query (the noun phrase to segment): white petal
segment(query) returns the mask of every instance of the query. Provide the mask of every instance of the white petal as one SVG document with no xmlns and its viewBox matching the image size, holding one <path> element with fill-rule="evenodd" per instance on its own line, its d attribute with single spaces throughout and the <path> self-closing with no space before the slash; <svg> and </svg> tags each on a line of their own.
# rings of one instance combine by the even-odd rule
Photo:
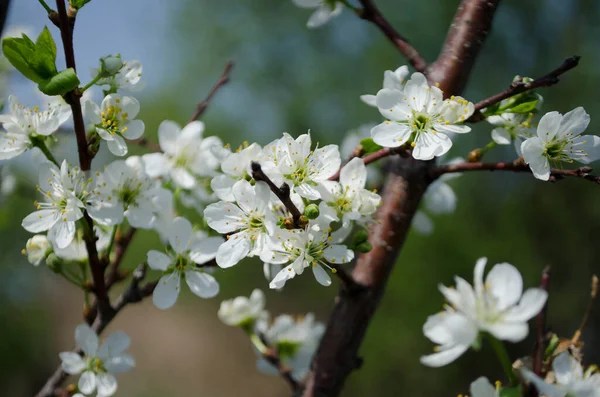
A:
<svg viewBox="0 0 600 397">
<path fill-rule="evenodd" d="M 112 396 L 116 392 L 117 388 L 117 383 L 116 379 L 112 374 L 106 373 L 99 373 L 96 377 L 97 384 L 98 396 L 107 397 Z"/>
<path fill-rule="evenodd" d="M 122 354 L 125 350 L 129 348 L 131 341 L 130 337 L 123 331 L 116 331 L 109 335 L 100 347 L 97 354 L 98 358 L 104 359 Z"/>
<path fill-rule="evenodd" d="M 552 363 L 552 367 L 555 373 L 556 379 L 559 384 L 567 386 L 581 380 L 583 376 L 583 372 L 581 364 L 571 357 L 568 352 L 563 352 L 556 356 Z"/>
<path fill-rule="evenodd" d="M 354 251 L 350 250 L 344 245 L 332 245 L 324 250 L 323 255 L 329 262 L 337 264 L 341 264 L 351 262 L 354 258 Z"/>
<path fill-rule="evenodd" d="M 404 93 L 396 89 L 392 89 L 384 88 L 379 91 L 376 96 L 376 104 L 378 108 L 383 109 L 391 109 L 398 104 L 403 103 Z"/>
<path fill-rule="evenodd" d="M 413 217 L 411 226 L 412 225 L 419 234 L 428 235 L 432 233 L 434 228 L 433 223 L 422 211 L 417 211 Z"/>
<path fill-rule="evenodd" d="M 287 280 L 294 278 L 296 274 L 293 269 L 292 265 L 290 265 L 280 270 L 270 283 L 269 286 L 272 289 L 278 289 L 283 288 Z"/>
<path fill-rule="evenodd" d="M 512 140 L 511 134 L 505 129 L 503 128 L 495 128 L 494 130 L 493 128 L 491 135 L 492 139 L 496 144 L 503 145 L 509 145 Z"/>
<path fill-rule="evenodd" d="M 343 188 L 351 190 L 355 190 L 357 195 L 359 190 L 364 188 L 366 183 L 367 178 L 367 174 L 366 167 L 363 160 L 358 157 L 356 157 L 351 160 L 342 168 L 340 172 L 340 176 L 339 180 Z"/>
<path fill-rule="evenodd" d="M 87 395 L 92 393 L 96 387 L 96 377 L 94 373 L 88 370 L 83 373 L 79 379 L 78 384 L 78 388 L 82 393 Z"/>
<path fill-rule="evenodd" d="M 478 297 L 481 299 L 483 296 L 484 290 L 484 286 L 483 277 L 485 269 L 487 262 L 487 257 L 482 257 L 477 260 L 474 270 L 474 287 L 477 298 Z"/>
<path fill-rule="evenodd" d="M 585 111 L 583 107 L 577 107 L 571 111 L 566 113 L 563 117 L 560 124 L 560 128 L 557 135 L 559 137 L 571 136 L 575 136 L 580 134 L 584 132 L 590 122 L 590 116 Z"/>
<path fill-rule="evenodd" d="M 183 253 L 188 247 L 188 245 L 192 236 L 192 225 L 186 218 L 182 217 L 177 217 L 173 222 L 171 228 L 169 232 L 169 241 L 171 246 L 176 253 L 179 254 Z"/>
<path fill-rule="evenodd" d="M 155 215 L 153 211 L 149 208 L 133 207 L 129 207 L 123 214 L 128 220 L 131 226 L 136 228 L 147 229 L 153 228 L 155 220 Z"/>
<path fill-rule="evenodd" d="M 190 256 L 191 260 L 198 264 L 204 264 L 215 258 L 217 254 L 219 248 L 221 244 L 223 244 L 225 240 L 221 237 L 208 237 L 195 244 L 191 247 Z"/>
<path fill-rule="evenodd" d="M 53 210 L 40 210 L 32 213 L 25 217 L 22 223 L 22 227 L 26 230 L 32 233 L 37 233 L 49 230 L 58 220 L 57 212 Z"/>
<path fill-rule="evenodd" d="M 236 202 L 239 206 L 244 212 L 248 213 L 255 209 L 257 204 L 255 191 L 251 184 L 245 180 L 240 180 L 233 185 L 232 189 L 232 193 L 234 197 Z M 257 182 L 257 185 L 261 183 L 264 187 L 264 182 Z"/>
<path fill-rule="evenodd" d="M 116 156 L 122 156 L 126 155 L 128 151 L 127 146 L 123 138 L 118 135 L 114 134 L 116 135 L 113 135 L 113 140 L 107 141 L 107 146 L 110 152 Z"/>
<path fill-rule="evenodd" d="M 197 271 L 186 271 L 186 281 L 191 291 L 196 295 L 202 298 L 211 298 L 217 295 L 219 291 L 219 285 L 215 278 L 211 275 L 203 272 Z"/>
<path fill-rule="evenodd" d="M 208 205 L 204 211 L 204 216 L 209 226 L 219 233 L 224 234 L 233 232 L 241 228 L 244 224 L 241 219 L 245 216 L 237 205 L 230 203 L 221 201 L 213 204 Z"/>
<path fill-rule="evenodd" d="M 323 268 L 323 267 L 317 264 L 316 266 L 312 266 L 312 268 L 314 276 L 318 283 L 324 286 L 330 286 L 331 284 L 331 279 L 328 273 Z"/>
<path fill-rule="evenodd" d="M 482 327 L 498 339 L 512 342 L 519 342 L 526 338 L 528 334 L 529 329 L 528 324 L 524 322 L 518 323 L 509 323 L 499 322 L 497 323 L 487 324 Z"/>
<path fill-rule="evenodd" d="M 161 277 L 153 293 L 153 302 L 156 307 L 163 310 L 167 309 L 174 305 L 177 300 L 180 290 L 180 272 L 175 272 Z"/>
<path fill-rule="evenodd" d="M 526 322 L 538 314 L 543 308 L 548 298 L 548 294 L 546 291 L 539 288 L 532 288 L 525 291 L 518 305 L 511 308 L 503 317 L 504 321 L 515 322 Z"/>
<path fill-rule="evenodd" d="M 446 365 L 454 361 L 464 353 L 469 347 L 465 345 L 457 345 L 450 348 L 442 350 L 430 355 L 420 357 L 420 362 L 424 365 L 431 367 L 441 367 Z"/>
<path fill-rule="evenodd" d="M 600 159 L 600 137 L 595 135 L 585 135 L 577 138 L 573 140 L 574 148 L 576 151 L 579 150 L 583 151 L 582 156 L 571 156 L 576 160 L 584 164 L 588 164 L 597 160 Z"/>
<path fill-rule="evenodd" d="M 325 3 L 320 6 L 309 18 L 307 25 L 308 28 L 315 28 L 321 26 L 330 20 L 329 19 L 338 14 L 341 10 L 342 4 L 335 2 L 335 8 L 332 10 L 330 5 Z"/>
<path fill-rule="evenodd" d="M 560 125 L 563 117 L 559 112 L 553 111 L 548 113 L 547 113 L 540 119 L 537 130 L 537 134 L 540 139 L 544 142 L 548 142 L 554 138 L 559 130 Z"/>
<path fill-rule="evenodd" d="M 62 360 L 61 367 L 66 373 L 73 375 L 79 374 L 86 368 L 86 364 L 82 357 L 78 354 L 74 352 L 63 352 L 59 353 L 60 360 Z"/>
<path fill-rule="evenodd" d="M 194 188 L 196 184 L 196 180 L 186 169 L 180 168 L 172 168 L 171 171 L 171 177 L 176 184 L 181 187 L 185 189 L 190 189 Z"/>
<path fill-rule="evenodd" d="M 533 383 L 540 393 L 541 394 L 548 397 L 565 397 L 566 392 L 554 386 L 547 383 L 532 372 L 526 369 L 521 369 L 521 373 L 525 379 Z"/>
<path fill-rule="evenodd" d="M 181 128 L 178 124 L 170 120 L 164 120 L 159 126 L 158 133 L 159 143 L 162 151 L 170 155 L 176 155 L 176 144 Z"/>
<path fill-rule="evenodd" d="M 452 188 L 448 184 L 438 181 L 431 184 L 424 198 L 424 204 L 429 211 L 434 214 L 451 213 L 455 211 L 456 207 L 457 198 Z"/>
<path fill-rule="evenodd" d="M 506 263 L 500 263 L 502 264 L 497 264 L 491 269 L 486 278 L 486 292 L 491 295 L 496 299 L 496 306 L 497 310 L 502 311 L 516 304 L 520 300 L 523 290 L 523 281 L 520 273 L 513 265 Z"/>
<path fill-rule="evenodd" d="M 140 138 L 143 135 L 145 128 L 144 122 L 140 120 L 133 120 L 128 123 L 127 124 L 127 129 L 123 134 L 123 135 L 126 139 L 133 140 Z"/>
<path fill-rule="evenodd" d="M 547 181 L 549 178 L 551 173 L 548 160 L 543 154 L 544 150 L 543 144 L 540 138 L 534 137 L 526 140 L 521 144 L 521 150 L 525 161 L 529 166 L 532 172 L 537 179 Z"/>
<path fill-rule="evenodd" d="M 409 139 L 412 132 L 411 128 L 406 125 L 395 122 L 384 122 L 374 127 L 371 131 L 371 135 L 375 143 L 385 147 L 398 147 L 405 143 Z"/>
<path fill-rule="evenodd" d="M 495 387 L 490 383 L 488 379 L 484 377 L 481 377 L 471 383 L 470 388 L 470 392 L 472 397 L 497 397 L 497 393 Z"/>
<path fill-rule="evenodd" d="M 97 352 L 99 343 L 97 334 L 95 332 L 89 325 L 85 324 L 81 324 L 76 327 L 75 332 L 75 339 L 78 347 L 82 349 L 86 356 L 91 357 L 95 356 Z"/>
<path fill-rule="evenodd" d="M 368 105 L 373 107 L 377 107 L 376 100 L 376 96 L 374 95 L 361 95 L 360 98 L 364 103 Z"/>
<path fill-rule="evenodd" d="M 204 123 L 196 120 L 189 123 L 185 125 L 180 134 L 180 139 L 186 141 L 191 141 L 200 139 L 202 137 L 204 129 Z"/>
<path fill-rule="evenodd" d="M 222 268 L 227 268 L 236 265 L 241 260 L 249 254 L 251 246 L 250 242 L 241 232 L 230 236 L 228 240 L 219 247 L 216 257 L 217 264 Z"/>
<path fill-rule="evenodd" d="M 114 374 L 126 372 L 132 369 L 135 365 L 135 360 L 131 355 L 127 354 L 119 354 L 121 355 L 111 357 L 104 361 L 103 363 L 107 371 Z"/>
<path fill-rule="evenodd" d="M 226 175 L 218 175 L 211 180 L 211 188 L 219 199 L 230 202 L 235 201 L 235 197 L 233 196 L 232 189 L 233 186 L 236 182 L 236 180 Z"/>
<path fill-rule="evenodd" d="M 150 153 L 142 156 L 146 173 L 152 178 L 160 177 L 167 174 L 170 167 L 166 157 L 161 153 Z"/>
</svg>

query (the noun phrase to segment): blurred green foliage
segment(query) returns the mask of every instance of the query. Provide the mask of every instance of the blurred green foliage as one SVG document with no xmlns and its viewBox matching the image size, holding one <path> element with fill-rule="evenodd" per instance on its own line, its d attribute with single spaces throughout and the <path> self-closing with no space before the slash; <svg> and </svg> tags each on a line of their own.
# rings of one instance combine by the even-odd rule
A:
<svg viewBox="0 0 600 397">
<path fill-rule="evenodd" d="M 439 310 L 443 302 L 437 283 L 452 284 L 454 274 L 470 280 L 476 258 L 487 256 L 492 264 L 507 261 L 521 269 L 527 287 L 537 285 L 543 266 L 552 265 L 549 323 L 557 333 L 569 337 L 579 324 L 586 303 L 590 276 L 600 271 L 597 241 L 600 225 L 599 187 L 581 180 L 565 180 L 555 184 L 543 183 L 526 174 L 472 173 L 452 182 L 460 201 L 454 215 L 435 217 L 435 233 L 427 238 L 411 233 L 397 263 L 385 295 L 361 350 L 365 365 L 350 378 L 343 396 L 449 396 L 466 392 L 470 382 L 483 374 L 494 380 L 503 376 L 487 345 L 480 353 L 469 352 L 455 363 L 440 369 L 424 368 L 417 359 L 432 348 L 420 330 L 427 316 Z M 149 139 L 155 139 L 158 123 L 168 118 L 184 124 L 193 110 L 193 104 L 207 92 L 229 58 L 236 63 L 231 82 L 218 94 L 203 117 L 208 134 L 220 136 L 235 147 L 247 140 L 265 144 L 286 131 L 296 135 L 310 129 L 315 142 L 339 143 L 347 130 L 381 119 L 376 110 L 360 103 L 359 95 L 376 92 L 381 86 L 383 71 L 404 64 L 404 60 L 375 28 L 346 11 L 323 28 L 310 31 L 304 27 L 310 12 L 294 7 L 291 1 L 274 0 L 234 1 L 184 0 L 173 18 L 167 59 L 171 70 L 159 92 L 144 92 L 140 97 Z M 516 74 L 534 77 L 548 73 L 570 55 L 582 55 L 581 64 L 554 87 L 540 91 L 544 98 L 543 112 L 553 110 L 564 112 L 581 105 L 593 116 L 588 132 L 597 133 L 600 126 L 600 103 L 596 95 L 599 84 L 600 6 L 595 0 L 505 0 L 499 8 L 493 30 L 479 58 L 464 96 L 474 102 L 504 89 Z M 55 277 L 48 269 L 30 267 L 18 254 L 28 236 L 19 223 L 32 208 L 29 197 L 14 197 L 0 203 L 0 364 L 0 384 L 19 385 L 8 391 L 9 396 L 31 395 L 58 363 L 50 335 L 57 321 L 44 310 L 46 296 L 37 293 L 44 279 Z M 459 1 L 379 0 L 378 5 L 394 26 L 411 40 L 428 60 L 434 60 Z M 322 288 L 308 276 L 295 279 L 283 293 L 268 293 L 268 307 L 274 311 L 298 312 L 315 311 L 325 322 L 337 288 Z M 220 297 L 211 301 L 194 300 L 192 307 L 209 305 L 216 309 L 219 300 L 250 292 L 255 285 L 267 289 L 259 263 L 246 263 L 217 276 L 223 285 Z M 489 142 L 491 127 L 481 122 L 471 133 L 456 140 L 450 156 L 462 155 Z M 600 318 L 596 313 L 584 335 L 588 360 L 600 362 Z M 139 234 L 125 262 L 131 269 L 144 258 L 147 247 L 159 241 L 152 233 Z M 509 348 L 515 358 L 532 352 L 532 338 Z M 510 160 L 515 157 L 512 147 L 493 149 L 488 158 Z M 154 45 L 150 26 L 145 40 L 139 45 Z M 86 17 L 84 8 L 78 17 L 84 23 Z"/>
</svg>

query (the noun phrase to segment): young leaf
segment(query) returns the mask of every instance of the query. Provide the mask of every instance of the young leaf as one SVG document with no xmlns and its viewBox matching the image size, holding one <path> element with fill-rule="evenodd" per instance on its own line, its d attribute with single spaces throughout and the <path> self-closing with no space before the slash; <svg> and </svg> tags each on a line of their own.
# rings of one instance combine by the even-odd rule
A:
<svg viewBox="0 0 600 397">
<path fill-rule="evenodd" d="M 57 74 L 50 78 L 43 81 L 38 84 L 40 91 L 47 95 L 52 96 L 59 95 L 63 95 L 79 86 L 80 82 L 75 72 L 71 67 Z"/>
<path fill-rule="evenodd" d="M 32 64 L 35 56 L 35 44 L 25 35 L 20 38 L 16 37 L 10 38 L 6 38 L 2 40 L 2 50 L 4 55 L 13 66 L 27 78 L 37 83 L 41 82 L 43 79 L 37 72 L 35 68 Z"/>
<path fill-rule="evenodd" d="M 69 0 L 69 2 L 74 8 L 79 9 L 92 0 Z"/>
<path fill-rule="evenodd" d="M 55 63 L 56 59 L 56 46 L 51 34 L 47 27 L 44 27 L 44 30 L 39 35 L 35 44 L 35 55 L 33 59 L 33 66 L 39 75 L 46 79 L 50 78 L 57 74 L 57 71 Z"/>
<path fill-rule="evenodd" d="M 360 143 L 363 149 L 363 151 L 365 155 L 376 152 L 377 151 L 383 148 L 379 145 L 374 142 L 372 138 L 365 138 L 360 141 Z"/>
</svg>

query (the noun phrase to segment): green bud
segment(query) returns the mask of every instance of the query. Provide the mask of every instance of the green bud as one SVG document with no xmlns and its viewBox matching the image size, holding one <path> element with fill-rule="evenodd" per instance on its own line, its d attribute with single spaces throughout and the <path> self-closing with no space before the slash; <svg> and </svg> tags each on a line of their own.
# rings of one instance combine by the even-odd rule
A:
<svg viewBox="0 0 600 397">
<path fill-rule="evenodd" d="M 62 271 L 63 261 L 57 256 L 53 253 L 52 253 L 46 258 L 46 262 L 49 268 L 55 273 L 60 274 Z"/>
<path fill-rule="evenodd" d="M 368 240 L 369 234 L 367 230 L 363 228 L 361 228 L 353 235 L 352 240 L 352 244 L 355 245 L 359 245 L 367 241 Z"/>
<path fill-rule="evenodd" d="M 50 96 L 61 95 L 61 96 L 73 90 L 79 86 L 80 82 L 75 72 L 71 67 L 57 74 L 51 78 L 44 80 L 38 84 L 38 88 L 45 94 Z"/>
<path fill-rule="evenodd" d="M 310 204 L 305 207 L 304 213 L 308 218 L 312 220 L 316 219 L 319 215 L 320 214 L 319 207 L 315 204 Z"/>
<path fill-rule="evenodd" d="M 119 72 L 123 66 L 123 62 L 120 54 L 115 54 L 117 55 L 112 55 L 106 56 L 100 59 L 100 66 L 99 75 L 102 77 L 109 77 L 113 76 Z"/>
<path fill-rule="evenodd" d="M 560 339 L 559 338 L 556 334 L 552 334 L 552 336 L 547 347 L 545 351 L 545 358 L 550 358 L 560 343 Z"/>
<path fill-rule="evenodd" d="M 363 253 L 367 253 L 371 251 L 372 249 L 372 244 L 367 241 L 357 245 L 356 248 L 357 251 Z"/>
</svg>

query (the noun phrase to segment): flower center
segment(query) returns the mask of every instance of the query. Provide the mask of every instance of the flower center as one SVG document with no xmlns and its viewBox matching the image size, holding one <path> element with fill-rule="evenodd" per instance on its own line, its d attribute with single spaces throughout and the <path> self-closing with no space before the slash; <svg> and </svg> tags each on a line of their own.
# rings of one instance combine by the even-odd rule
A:
<svg viewBox="0 0 600 397">
<path fill-rule="evenodd" d="M 127 131 L 128 127 L 124 126 L 128 120 L 128 113 L 123 113 L 123 109 L 119 106 L 111 105 L 104 111 L 100 113 L 102 118 L 101 123 L 102 128 L 106 130 L 113 135 L 118 134 L 120 135 Z M 121 102 L 118 98 L 116 101 L 117 105 Z"/>
<path fill-rule="evenodd" d="M 248 220 L 248 224 L 250 228 L 260 229 L 263 228 L 264 224 L 264 220 L 263 217 L 261 217 L 254 215 L 256 216 L 251 216 Z"/>
<path fill-rule="evenodd" d="M 125 183 L 120 191 L 116 192 L 116 194 L 119 198 L 121 202 L 127 205 L 134 205 L 138 202 L 136 200 L 139 196 L 141 191 L 142 183 L 131 180 Z"/>
<path fill-rule="evenodd" d="M 277 350 L 280 356 L 284 358 L 286 357 L 293 358 L 298 351 L 300 347 L 300 343 L 292 341 L 282 340 L 277 343 Z"/>
<path fill-rule="evenodd" d="M 560 159 L 568 157 L 563 154 L 563 151 L 569 142 L 565 140 L 553 140 L 545 145 L 543 154 L 550 159 Z"/>
<path fill-rule="evenodd" d="M 417 112 L 413 111 L 413 119 L 412 117 L 413 124 L 413 128 L 416 130 L 421 131 L 427 129 L 430 123 L 430 117 L 428 114 L 421 112 Z"/>
</svg>

